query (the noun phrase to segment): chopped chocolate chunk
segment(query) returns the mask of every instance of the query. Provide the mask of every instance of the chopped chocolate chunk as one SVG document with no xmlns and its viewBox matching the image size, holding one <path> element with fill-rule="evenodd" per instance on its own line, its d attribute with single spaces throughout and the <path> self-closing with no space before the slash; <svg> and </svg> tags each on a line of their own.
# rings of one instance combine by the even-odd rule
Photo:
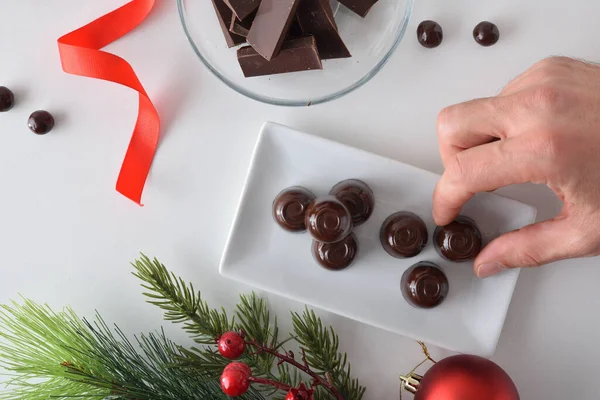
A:
<svg viewBox="0 0 600 400">
<path fill-rule="evenodd" d="M 360 16 L 365 17 L 368 13 L 372 7 L 378 0 L 338 0 L 341 4 L 345 6 Z"/>
<path fill-rule="evenodd" d="M 333 14 L 329 4 L 329 0 L 302 0 L 298 8 L 297 15 L 302 30 L 304 34 L 316 36 L 315 37 L 321 59 L 330 59 L 351 57 L 350 53 L 346 47 L 338 32 L 335 23 L 332 18 Z"/>
<path fill-rule="evenodd" d="M 336 24 L 334 15 L 333 10 L 331 6 L 331 1 L 327 0 L 320 0 L 322 1 L 324 10 L 326 11 L 333 24 L 334 25 L 336 30 L 338 29 L 337 24 Z"/>
<path fill-rule="evenodd" d="M 215 10 L 224 35 L 227 44 L 230 48 L 245 42 L 245 38 L 241 36 L 235 34 L 229 31 L 229 27 L 232 20 L 235 19 L 232 12 L 223 0 L 212 0 L 213 4 Z"/>
<path fill-rule="evenodd" d="M 253 13 L 242 21 L 239 20 L 235 17 L 231 19 L 231 23 L 229 29 L 229 31 L 242 37 L 246 38 L 252 25 L 253 21 L 255 17 L 255 13 Z"/>
<path fill-rule="evenodd" d="M 224 0 L 224 1 L 230 9 L 240 21 L 245 19 L 259 7 L 261 0 Z"/>
<path fill-rule="evenodd" d="M 295 17 L 292 22 L 287 35 L 287 39 L 296 38 L 304 36 L 304 34 L 302 30 L 298 21 L 297 17 Z"/>
<path fill-rule="evenodd" d="M 270 60 L 278 54 L 294 18 L 300 0 L 262 0 L 251 28 L 246 39 L 258 53 L 268 60 Z"/>
<path fill-rule="evenodd" d="M 269 61 L 265 59 L 250 46 L 241 47 L 237 52 L 238 60 L 245 76 L 250 77 L 310 70 L 323 69 L 314 37 L 310 36 L 301 38 L 288 40 L 284 43 L 278 56 Z"/>
</svg>

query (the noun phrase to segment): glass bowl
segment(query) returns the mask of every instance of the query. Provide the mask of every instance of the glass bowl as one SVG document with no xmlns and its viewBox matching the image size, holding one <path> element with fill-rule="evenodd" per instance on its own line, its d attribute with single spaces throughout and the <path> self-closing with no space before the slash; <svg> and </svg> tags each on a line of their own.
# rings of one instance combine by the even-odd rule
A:
<svg viewBox="0 0 600 400">
<path fill-rule="evenodd" d="M 227 85 L 239 93 L 255 100 L 270 104 L 286 106 L 304 106 L 322 103 L 341 97 L 366 83 L 378 73 L 388 60 L 400 42 L 406 30 L 412 11 L 414 0 L 379 0 L 364 19 L 334 1 L 332 2 L 339 33 L 352 55 L 349 59 L 323 60 L 323 70 L 307 71 L 257 77 L 245 78 L 237 61 L 236 48 L 228 48 L 226 43 L 211 0 L 177 0 L 178 10 L 185 33 L 194 51 L 207 68 Z"/>
</svg>

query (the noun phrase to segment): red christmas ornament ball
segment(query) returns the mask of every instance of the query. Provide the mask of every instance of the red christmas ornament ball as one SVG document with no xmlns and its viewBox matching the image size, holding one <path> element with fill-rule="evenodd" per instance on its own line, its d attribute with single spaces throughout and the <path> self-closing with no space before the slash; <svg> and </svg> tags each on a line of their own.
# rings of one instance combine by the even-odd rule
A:
<svg viewBox="0 0 600 400">
<path fill-rule="evenodd" d="M 481 357 L 469 355 L 455 355 L 442 360 L 429 369 L 422 379 L 415 394 L 414 400 L 519 400 L 520 396 L 514 383 L 507 373 L 496 364 L 489 360 Z"/>
<path fill-rule="evenodd" d="M 236 332 L 226 332 L 219 338 L 218 343 L 218 349 L 221 355 L 226 358 L 232 360 L 238 359 L 244 352 L 246 347 L 246 343 L 240 334 Z"/>
<path fill-rule="evenodd" d="M 226 395 L 234 397 L 243 395 L 248 389 L 250 385 L 249 379 L 252 374 L 251 369 L 245 363 L 239 362 L 232 362 L 225 367 L 220 379 L 221 388 Z"/>
</svg>

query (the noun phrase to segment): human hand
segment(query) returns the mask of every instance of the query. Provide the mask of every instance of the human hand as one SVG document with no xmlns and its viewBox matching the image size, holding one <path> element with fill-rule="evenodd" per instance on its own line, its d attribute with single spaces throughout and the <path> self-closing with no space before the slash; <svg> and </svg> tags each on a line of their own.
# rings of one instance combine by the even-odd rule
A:
<svg viewBox="0 0 600 400">
<path fill-rule="evenodd" d="M 440 112 L 437 123 L 440 150 L 445 170 L 434 191 L 433 206 L 434 221 L 439 225 L 447 225 L 458 215 L 463 205 L 477 192 L 490 191 L 512 184 L 531 182 L 548 185 L 563 202 L 563 207 L 557 218 L 531 225 L 503 235 L 489 243 L 474 260 L 475 273 L 483 279 L 508 268 L 532 267 L 563 259 L 596 255 L 600 254 L 600 66 L 562 57 L 556 57 L 540 61 L 507 85 L 498 96 L 475 100 L 449 107 Z"/>
</svg>

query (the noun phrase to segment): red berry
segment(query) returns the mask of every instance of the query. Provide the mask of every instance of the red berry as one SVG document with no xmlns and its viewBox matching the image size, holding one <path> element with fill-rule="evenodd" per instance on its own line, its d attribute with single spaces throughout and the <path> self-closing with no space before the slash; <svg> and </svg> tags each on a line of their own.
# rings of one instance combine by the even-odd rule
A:
<svg viewBox="0 0 600 400">
<path fill-rule="evenodd" d="M 298 388 L 293 388 L 286 394 L 285 400 L 313 400 L 314 389 L 310 389 L 306 388 L 305 384 L 301 383 Z"/>
<path fill-rule="evenodd" d="M 240 334 L 235 332 L 226 332 L 219 338 L 218 343 L 218 348 L 221 355 L 226 358 L 232 360 L 238 359 L 244 353 L 246 345 L 244 340 Z"/>
<path fill-rule="evenodd" d="M 250 368 L 245 363 L 237 362 L 232 362 L 225 367 L 220 380 L 222 390 L 226 395 L 234 397 L 243 395 L 248 390 L 250 383 L 248 379 L 252 375 Z"/>
</svg>

